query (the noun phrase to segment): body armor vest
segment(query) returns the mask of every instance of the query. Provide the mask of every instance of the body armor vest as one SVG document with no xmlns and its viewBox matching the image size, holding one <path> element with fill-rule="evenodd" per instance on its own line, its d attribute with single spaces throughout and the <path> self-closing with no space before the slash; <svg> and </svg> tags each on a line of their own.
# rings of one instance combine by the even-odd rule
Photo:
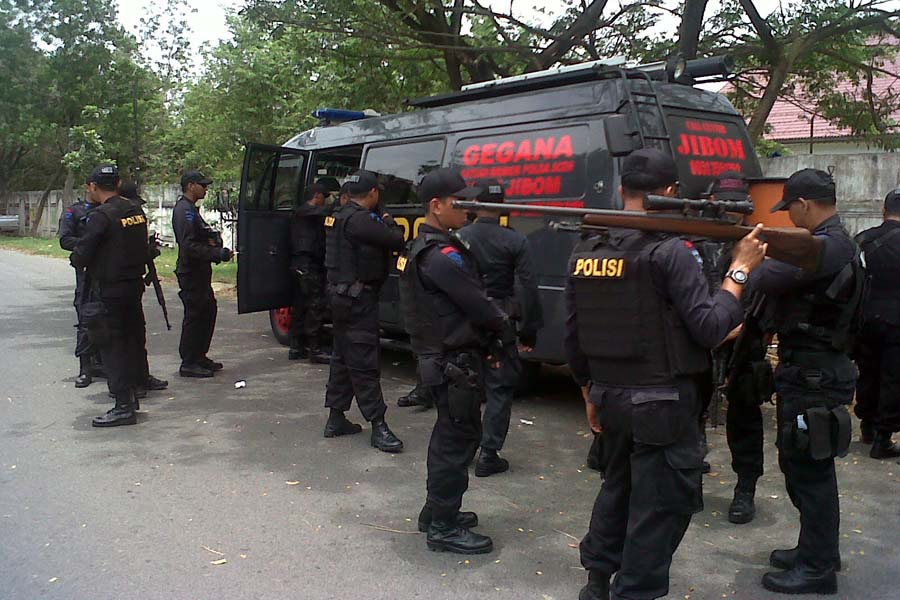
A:
<svg viewBox="0 0 900 600">
<path fill-rule="evenodd" d="M 776 319 L 776 327 L 780 344 L 787 349 L 809 351 L 848 351 L 859 326 L 860 316 L 860 302 L 864 287 L 865 279 L 858 248 L 854 257 L 834 278 L 816 280 L 800 288 L 792 290 L 783 296 Z"/>
<path fill-rule="evenodd" d="M 342 284 L 351 285 L 357 281 L 378 286 L 386 280 L 388 273 L 389 250 L 349 239 L 346 230 L 348 221 L 360 212 L 366 213 L 371 211 L 350 200 L 331 217 L 325 218 L 326 236 L 326 250 L 325 263 L 327 270 L 328 282 L 335 285 Z"/>
<path fill-rule="evenodd" d="M 570 276 L 575 293 L 578 333 L 581 350 L 588 357 L 592 380 L 601 383 L 634 387 L 671 384 L 676 376 L 703 372 L 710 367 L 709 351 L 695 342 L 671 304 L 661 295 L 653 281 L 651 255 L 665 239 L 653 234 L 642 234 L 628 239 L 592 237 L 575 247 L 570 266 Z"/>
<path fill-rule="evenodd" d="M 113 197 L 95 210 L 103 213 L 109 218 L 110 226 L 105 240 L 98 249 L 94 259 L 87 269 L 93 280 L 102 283 L 111 283 L 139 279 L 144 275 L 148 254 L 148 232 L 146 215 L 140 207 L 120 197 Z"/>
<path fill-rule="evenodd" d="M 462 255 L 470 268 L 474 263 L 467 251 L 461 248 L 445 233 L 423 232 L 416 238 L 398 264 L 401 273 L 399 285 L 403 320 L 415 355 L 432 355 L 459 349 L 476 347 L 482 343 L 481 338 L 467 317 L 445 294 L 438 290 L 428 290 L 422 282 L 419 269 L 422 256 L 431 248 L 441 249 L 452 246 Z"/>
<path fill-rule="evenodd" d="M 891 260 L 890 256 L 882 256 L 890 248 L 900 248 L 900 227 L 894 227 L 885 232 L 880 228 L 871 229 L 859 234 L 856 239 L 865 257 L 866 282 L 862 308 L 864 320 L 884 323 L 896 326 L 900 325 L 900 272 L 896 269 L 887 270 L 881 267 L 876 277 L 870 270 L 873 263 L 884 265 Z M 893 250 L 896 257 L 897 250 Z"/>
</svg>

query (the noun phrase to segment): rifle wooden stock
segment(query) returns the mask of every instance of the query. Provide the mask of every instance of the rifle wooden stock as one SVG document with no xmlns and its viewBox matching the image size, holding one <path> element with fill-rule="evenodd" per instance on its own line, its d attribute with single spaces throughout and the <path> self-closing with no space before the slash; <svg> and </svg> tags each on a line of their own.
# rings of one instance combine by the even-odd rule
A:
<svg viewBox="0 0 900 600">
<path fill-rule="evenodd" d="M 724 241 L 738 241 L 754 230 L 752 226 L 739 225 L 722 220 L 665 213 L 647 213 L 643 212 L 520 204 L 499 204 L 468 201 L 455 201 L 454 206 L 470 210 L 507 211 L 527 214 L 580 217 L 583 225 L 592 228 L 616 228 L 668 233 Z M 815 239 L 809 231 L 794 227 L 763 227 L 759 237 L 768 244 L 768 257 L 809 270 L 817 269 L 822 242 Z"/>
</svg>

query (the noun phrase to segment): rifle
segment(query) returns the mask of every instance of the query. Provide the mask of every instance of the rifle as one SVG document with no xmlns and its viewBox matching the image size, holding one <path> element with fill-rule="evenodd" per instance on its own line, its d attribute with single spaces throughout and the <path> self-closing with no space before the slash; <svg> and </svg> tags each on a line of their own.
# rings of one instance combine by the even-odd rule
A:
<svg viewBox="0 0 900 600">
<path fill-rule="evenodd" d="M 733 203 L 673 198 L 648 195 L 644 204 L 651 207 L 682 208 L 682 214 L 666 213 L 648 213 L 631 211 L 505 203 L 501 205 L 471 201 L 454 200 L 454 206 L 468 210 L 513 211 L 529 214 L 558 216 L 580 217 L 582 222 L 576 230 L 594 230 L 610 228 L 634 229 L 643 231 L 671 233 L 723 241 L 737 241 L 754 231 L 754 226 L 737 224 L 727 216 L 727 212 L 745 212 L 749 203 L 737 202 Z M 814 270 L 818 265 L 822 243 L 805 229 L 792 227 L 763 227 L 759 235 L 760 240 L 768 243 L 768 257 L 808 270 Z M 575 230 L 572 226 L 562 223 L 553 223 L 553 227 L 558 230 Z M 700 211 L 700 216 L 686 214 L 691 210 Z M 711 213 L 715 216 L 704 216 Z"/>
<path fill-rule="evenodd" d="M 144 280 L 147 286 L 153 286 L 157 300 L 162 310 L 165 322 L 168 330 L 172 328 L 169 321 L 166 302 L 162 287 L 158 275 L 155 264 L 155 259 L 159 254 L 159 239 L 158 234 L 151 232 L 149 240 L 147 267 L 148 272 Z"/>
</svg>

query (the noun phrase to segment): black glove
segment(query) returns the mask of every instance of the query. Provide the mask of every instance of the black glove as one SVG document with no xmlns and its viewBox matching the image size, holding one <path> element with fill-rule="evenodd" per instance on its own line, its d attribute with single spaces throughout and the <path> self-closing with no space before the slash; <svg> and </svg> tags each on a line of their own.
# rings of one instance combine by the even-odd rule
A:
<svg viewBox="0 0 900 600">
<path fill-rule="evenodd" d="M 384 213 L 382 216 L 382 220 L 387 226 L 391 227 L 395 227 L 396 223 L 393 217 L 388 213 Z"/>
<path fill-rule="evenodd" d="M 231 260 L 233 255 L 232 251 L 228 248 L 224 248 L 219 249 L 219 258 L 218 262 L 227 262 Z"/>
</svg>

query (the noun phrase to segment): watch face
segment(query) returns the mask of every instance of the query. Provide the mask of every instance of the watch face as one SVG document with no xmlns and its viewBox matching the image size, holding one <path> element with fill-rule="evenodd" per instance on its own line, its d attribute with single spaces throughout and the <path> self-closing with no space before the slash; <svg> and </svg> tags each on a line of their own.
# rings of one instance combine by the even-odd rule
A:
<svg viewBox="0 0 900 600">
<path fill-rule="evenodd" d="M 746 282 L 748 278 L 747 274 L 744 272 L 739 270 L 735 270 L 737 271 L 732 272 L 731 277 L 736 283 L 742 284 Z"/>
</svg>

